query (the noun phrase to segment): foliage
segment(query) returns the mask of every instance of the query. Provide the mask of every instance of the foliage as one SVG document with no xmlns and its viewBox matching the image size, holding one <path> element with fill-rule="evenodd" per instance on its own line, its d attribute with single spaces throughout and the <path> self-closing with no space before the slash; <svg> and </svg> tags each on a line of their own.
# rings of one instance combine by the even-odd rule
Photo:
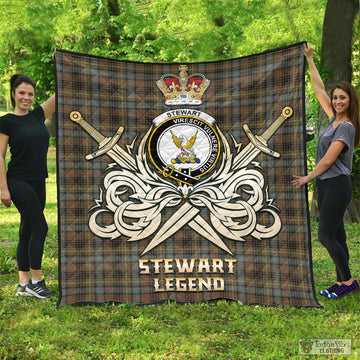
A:
<svg viewBox="0 0 360 360">
<path fill-rule="evenodd" d="M 49 178 L 47 182 L 48 199 L 45 212 L 49 225 L 49 232 L 45 246 L 43 268 L 47 283 L 56 296 L 51 299 L 39 300 L 32 297 L 14 297 L 17 280 L 15 253 L 17 229 L 19 220 L 16 208 L 0 206 L 1 233 L 0 278 L 0 359 L 43 360 L 47 359 L 68 360 L 178 360 L 287 359 L 304 359 L 303 355 L 298 355 L 298 341 L 303 338 L 328 339 L 352 339 L 352 353 L 346 359 L 358 359 L 360 354 L 359 325 L 360 319 L 359 292 L 339 300 L 332 300 L 319 296 L 320 308 L 305 308 L 244 306 L 240 303 L 225 300 L 193 304 L 181 304 L 170 302 L 149 306 L 135 306 L 128 304 L 106 304 L 102 306 L 64 306 L 57 309 L 58 285 L 58 267 L 55 154 L 55 148 L 51 146 L 49 156 Z M 318 242 L 316 233 L 317 223 L 312 223 L 313 268 L 316 292 L 334 282 L 335 274 L 332 262 L 325 250 Z M 351 257 L 350 264 L 354 277 L 360 278 L 359 258 L 360 254 L 360 224 L 346 224 Z"/>
<path fill-rule="evenodd" d="M 0 359 L 81 359 L 158 359 L 303 359 L 298 355 L 298 340 L 303 337 L 352 339 L 352 355 L 347 359 L 357 359 L 360 353 L 359 330 L 359 293 L 336 302 L 321 297 L 322 309 L 271 308 L 258 306 L 244 306 L 235 302 L 220 301 L 208 303 L 179 305 L 175 303 L 138 307 L 126 304 L 115 305 L 56 308 L 56 299 L 41 301 L 31 298 L 17 298 L 13 296 L 17 281 L 15 254 L 18 221 L 17 209 L 0 206 L 1 231 L 0 236 Z M 321 42 L 322 23 L 326 0 L 131 0 L 0 0 L 0 85 L 0 95 L 8 97 L 8 76 L 15 72 L 25 72 L 38 81 L 38 102 L 44 100 L 54 89 L 53 66 L 50 58 L 55 48 L 120 59 L 152 62 L 209 61 L 243 56 L 306 40 L 319 51 Z M 44 272 L 51 290 L 58 295 L 57 278 L 57 226 L 55 152 L 54 147 L 49 160 L 48 199 L 46 210 L 49 228 L 44 260 Z M 333 263 L 317 241 L 314 222 L 313 229 L 313 263 L 316 289 L 324 288 L 334 281 Z M 360 276 L 358 264 L 360 229 L 358 224 L 347 224 L 352 269 L 356 278 Z M 355 28 L 353 50 L 354 83 L 360 91 L 359 29 Z M 313 115 L 317 121 L 317 103 L 311 89 L 307 87 L 306 92 L 309 103 L 307 117 Z M 312 159 L 316 140 L 307 143 L 308 154 Z"/>
<path fill-rule="evenodd" d="M 50 58 L 55 48 L 119 59 L 150 62 L 211 61 L 248 55 L 306 40 L 320 50 L 323 18 L 327 0 L 221 0 L 160 0 L 154 1 L 140 0 L 32 0 L 24 2 L 19 0 L 2 0 L 0 7 L 2 14 L 0 21 L 0 83 L 4 84 L 1 90 L 2 95 L 8 94 L 8 76 L 16 71 L 25 72 L 36 79 L 39 84 L 38 100 L 42 101 L 54 88 L 53 66 Z M 354 53 L 353 60 L 355 84 L 359 84 L 359 39 L 359 30 L 356 26 L 354 37 Z M 311 95 L 311 90 L 307 87 L 307 94 Z"/>
<path fill-rule="evenodd" d="M 159 0 L 155 1 L 137 0 L 34 0 L 26 2 L 9 0 L 3 0 L 0 6 L 4 15 L 0 19 L 0 82 L 5 83 L 1 90 L 5 97 L 8 92 L 8 79 L 10 74 L 16 71 L 27 73 L 39 81 L 37 100 L 41 103 L 54 88 L 53 69 L 51 56 L 55 48 L 119 59 L 150 62 L 190 62 L 219 60 L 248 55 L 306 40 L 319 49 L 321 41 L 322 21 L 327 0 L 221 0 Z M 308 78 L 306 92 L 308 100 L 307 118 L 312 116 L 319 125 L 318 104 Z M 313 165 L 314 141 L 308 144 L 309 162 L 309 170 Z M 21 19 L 13 25 L 14 16 Z M 326 77 L 326 68 L 321 73 Z"/>
<path fill-rule="evenodd" d="M 355 86 L 356 86 L 358 93 L 360 93 L 360 19 L 358 18 L 355 22 L 353 30 L 354 31 L 353 36 L 353 47 L 352 45 L 353 51 L 352 63 L 353 73 L 352 71 L 353 77 L 352 81 Z"/>
<path fill-rule="evenodd" d="M 353 72 L 352 83 L 355 87 L 359 95 L 360 93 L 360 33 L 360 19 L 358 14 L 358 18 L 354 25 L 353 46 L 353 55 L 352 62 Z M 354 193 L 354 199 L 358 206 L 359 212 L 359 217 L 360 215 L 360 157 L 360 148 L 354 151 L 353 171 L 352 174 L 352 178 Z"/>
<path fill-rule="evenodd" d="M 315 165 L 316 154 L 317 138 L 314 138 L 314 139 L 307 142 L 306 145 L 306 150 L 307 168 L 307 173 L 310 173 L 313 169 Z M 308 184 L 308 189 L 311 191 L 313 191 L 314 183 L 314 181 L 313 181 L 309 183 Z"/>
<path fill-rule="evenodd" d="M 53 67 L 51 61 L 52 54 L 55 48 L 113 58 L 149 62 L 211 61 L 248 55 L 297 42 L 307 40 L 319 45 L 321 38 L 322 15 L 325 8 L 326 0 L 275 0 L 271 1 L 259 0 L 161 0 L 154 1 L 136 0 L 30 0 L 25 2 L 18 0 L 2 0 L 0 7 L 2 14 L 0 21 L 0 83 L 6 84 L 2 90 L 3 95 L 8 92 L 7 84 L 9 75 L 17 71 L 26 73 L 38 80 L 39 86 L 38 100 L 42 101 L 49 93 L 54 91 Z"/>
<path fill-rule="evenodd" d="M 326 0 L 315 1 L 293 0 L 274 0 L 264 2 L 264 6 L 263 15 L 254 21 L 246 28 L 244 40 L 240 46 L 246 51 L 245 54 L 253 53 L 297 42 L 306 41 L 313 44 L 320 44 L 322 28 L 322 22 L 326 4 Z"/>
<path fill-rule="evenodd" d="M 40 99 L 47 97 L 49 93 L 54 91 L 54 83 L 53 70 L 50 65 L 53 48 L 52 36 L 53 32 L 52 22 L 56 13 L 55 0 L 9 1 L 6 0 L 1 2 L 0 7 L 2 13 L 0 31 L 0 67 L 2 70 L 0 73 L 0 79 L 4 85 L 4 89 L 8 91 L 8 84 L 9 74 L 17 72 L 25 72 L 34 77 L 37 81 L 39 86 L 38 94 Z"/>
<path fill-rule="evenodd" d="M 16 262 L 14 258 L 15 248 L 13 245 L 9 247 L 3 247 L 1 252 L 0 255 L 0 275 L 3 274 L 8 274 L 15 271 L 17 268 Z"/>
</svg>

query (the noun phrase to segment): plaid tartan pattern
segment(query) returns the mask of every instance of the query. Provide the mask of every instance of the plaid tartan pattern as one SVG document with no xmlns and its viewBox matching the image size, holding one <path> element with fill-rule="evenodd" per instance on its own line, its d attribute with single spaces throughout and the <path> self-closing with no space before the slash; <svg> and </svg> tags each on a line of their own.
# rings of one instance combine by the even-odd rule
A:
<svg viewBox="0 0 360 360">
<path fill-rule="evenodd" d="M 336 291 L 336 290 L 341 286 L 336 283 L 336 284 L 333 285 L 327 289 L 323 290 L 320 290 L 320 294 L 327 297 L 332 293 Z"/>
<path fill-rule="evenodd" d="M 355 279 L 351 285 L 349 285 L 343 284 L 336 289 L 336 290 L 329 293 L 328 297 L 331 298 L 340 298 L 344 296 L 349 294 L 350 292 L 354 292 L 359 290 L 359 286 L 357 281 Z"/>
<path fill-rule="evenodd" d="M 149 304 L 167 300 L 182 302 L 196 302 L 224 298 L 251 304 L 301 306 L 318 306 L 313 283 L 307 192 L 292 186 L 291 182 L 293 174 L 304 174 L 306 170 L 305 144 L 304 69 L 303 43 L 298 43 L 287 47 L 250 56 L 223 61 L 188 64 L 189 74 L 202 73 L 211 81 L 201 105 L 171 106 L 165 105 L 164 98 L 156 84 L 163 74 L 178 73 L 179 64 L 156 64 L 121 61 L 58 50 L 55 54 L 58 124 L 57 149 L 59 229 L 59 276 L 60 292 L 59 305 L 112 302 L 142 304 Z M 150 251 L 141 255 L 154 235 L 139 241 L 128 241 L 128 236 L 122 235 L 112 239 L 97 236 L 89 229 L 89 220 L 94 207 L 98 205 L 105 175 L 110 171 L 108 166 L 115 162 L 107 153 L 90 161 L 84 158 L 98 149 L 98 143 L 83 128 L 69 119 L 70 113 L 76 110 L 102 137 L 112 137 L 121 125 L 124 130 L 117 144 L 124 150 L 132 146 L 129 153 L 134 154 L 157 116 L 170 110 L 184 108 L 200 110 L 216 119 L 217 126 L 229 141 L 232 153 L 240 142 L 243 148 L 250 143 L 242 127 L 246 122 L 254 135 L 263 133 L 278 117 L 285 105 L 293 108 L 293 116 L 284 122 L 268 142 L 268 146 L 281 155 L 278 159 L 261 152 L 254 160 L 259 164 L 265 180 L 264 197 L 271 199 L 281 219 L 281 230 L 275 236 L 260 240 L 248 235 L 241 241 L 235 241 L 217 234 L 233 254 L 226 252 L 195 231 L 187 224 Z M 197 281 L 188 278 L 221 280 L 224 287 L 217 290 L 204 287 L 198 292 Z M 176 261 L 196 259 L 194 269 L 188 273 L 181 272 Z M 163 209 L 160 228 L 186 200 L 177 206 Z M 195 289 L 176 287 L 176 279 L 180 277 L 185 284 L 196 283 Z M 202 208 L 199 215 L 209 223 L 209 210 Z M 111 225 L 114 220 L 111 216 L 103 215 L 103 224 Z M 148 274 L 140 264 L 140 259 L 142 265 L 150 269 Z M 149 160 L 151 171 L 157 171 Z"/>
</svg>

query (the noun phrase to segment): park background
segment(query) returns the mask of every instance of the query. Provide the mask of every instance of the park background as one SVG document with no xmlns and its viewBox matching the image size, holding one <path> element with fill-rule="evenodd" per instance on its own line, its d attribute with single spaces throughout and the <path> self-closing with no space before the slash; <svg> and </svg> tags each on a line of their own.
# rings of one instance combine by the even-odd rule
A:
<svg viewBox="0 0 360 360">
<path fill-rule="evenodd" d="M 38 81 L 36 102 L 40 103 L 55 91 L 54 69 L 51 58 L 55 48 L 116 59 L 149 62 L 193 62 L 222 60 L 250 55 L 300 42 L 306 41 L 315 48 L 315 60 L 328 89 L 341 80 L 351 81 L 360 94 L 360 25 L 358 0 L 85 0 L 0 0 L 0 113 L 9 112 L 9 77 L 16 72 L 24 72 Z M 43 271 L 49 287 L 57 296 L 43 301 L 33 298 L 14 297 L 18 278 L 15 258 L 19 217 L 14 206 L 9 209 L 0 204 L 0 359 L 105 359 L 302 359 L 308 356 L 299 355 L 298 341 L 302 339 L 352 339 L 352 354 L 346 358 L 357 359 L 360 353 L 360 295 L 354 294 L 338 301 L 318 297 L 322 308 L 303 308 L 248 306 L 226 300 L 195 304 L 179 304 L 171 302 L 150 306 L 135 306 L 128 304 L 107 304 L 100 306 L 78 306 L 56 307 L 58 292 L 57 274 L 58 270 L 55 117 L 47 122 L 52 138 L 49 154 L 49 178 L 47 182 L 47 203 L 45 214 L 49 224 L 49 231 L 45 248 Z M 360 276 L 360 213 L 359 209 L 360 173 L 360 151 L 354 152 L 354 199 L 346 216 L 349 247 L 351 256 L 350 265 L 356 278 Z M 317 222 L 316 201 L 312 198 L 317 189 L 310 183 L 309 196 L 311 206 L 312 250 L 315 285 L 317 291 L 333 282 L 335 274 L 331 260 L 317 240 Z M 315 138 L 307 143 L 307 155 L 309 171 L 314 164 L 316 136 L 326 121 L 313 94 L 307 72 L 306 105 L 308 125 L 314 127 Z M 333 355 L 322 358 L 337 358 Z"/>
</svg>

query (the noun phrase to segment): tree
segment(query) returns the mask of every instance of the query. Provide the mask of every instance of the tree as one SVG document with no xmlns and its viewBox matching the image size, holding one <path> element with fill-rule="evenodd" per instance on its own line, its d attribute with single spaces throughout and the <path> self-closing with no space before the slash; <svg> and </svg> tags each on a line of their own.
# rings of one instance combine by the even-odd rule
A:
<svg viewBox="0 0 360 360">
<path fill-rule="evenodd" d="M 323 28 L 322 46 L 321 47 L 323 56 L 322 59 L 322 65 L 331 70 L 325 84 L 326 89 L 330 91 L 338 82 L 345 81 L 351 82 L 352 76 L 352 67 L 351 63 L 352 53 L 353 29 L 355 18 L 359 8 L 359 1 L 353 0 L 328 0 L 324 19 Z"/>
<path fill-rule="evenodd" d="M 38 61 L 40 56 L 50 59 L 54 47 L 67 50 L 127 60 L 158 62 L 186 61 L 191 62 L 220 60 L 252 54 L 311 38 L 316 44 L 320 39 L 321 21 L 318 16 L 318 11 L 323 11 L 326 0 L 279 0 L 266 1 L 262 0 L 155 0 L 30 0 L 26 2 L 13 0 L 1 0 L 0 37 L 0 57 L 5 53 L 8 59 L 11 53 L 16 58 L 14 64 L 20 65 L 24 63 L 20 53 L 32 58 L 34 63 L 45 64 Z M 5 62 L 4 68 L 0 69 L 0 73 L 5 72 L 9 64 Z M 47 47 L 40 48 L 37 44 L 38 40 Z M 10 41 L 2 41 L 6 37 Z"/>
<path fill-rule="evenodd" d="M 55 48 L 123 60 L 154 62 L 195 62 L 221 60 L 248 55 L 306 40 L 318 45 L 321 39 L 322 19 L 318 16 L 325 11 L 326 0 L 205 0 L 27 0 L 0 0 L 0 79 L 0 95 L 9 97 L 8 78 L 15 72 L 24 72 L 38 81 L 37 101 L 41 102 L 55 90 L 54 74 L 51 56 Z"/>
</svg>

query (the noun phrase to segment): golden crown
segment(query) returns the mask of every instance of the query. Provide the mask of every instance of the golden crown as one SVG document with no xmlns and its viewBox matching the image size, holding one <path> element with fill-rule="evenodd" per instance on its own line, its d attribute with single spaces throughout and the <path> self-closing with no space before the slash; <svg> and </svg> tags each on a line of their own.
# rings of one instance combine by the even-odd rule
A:
<svg viewBox="0 0 360 360">
<path fill-rule="evenodd" d="M 165 105 L 181 105 L 183 104 L 198 105 L 202 103 L 203 94 L 211 82 L 203 74 L 197 73 L 188 76 L 188 65 L 179 65 L 179 76 L 172 74 L 165 74 L 155 83 L 165 96 Z"/>
</svg>

